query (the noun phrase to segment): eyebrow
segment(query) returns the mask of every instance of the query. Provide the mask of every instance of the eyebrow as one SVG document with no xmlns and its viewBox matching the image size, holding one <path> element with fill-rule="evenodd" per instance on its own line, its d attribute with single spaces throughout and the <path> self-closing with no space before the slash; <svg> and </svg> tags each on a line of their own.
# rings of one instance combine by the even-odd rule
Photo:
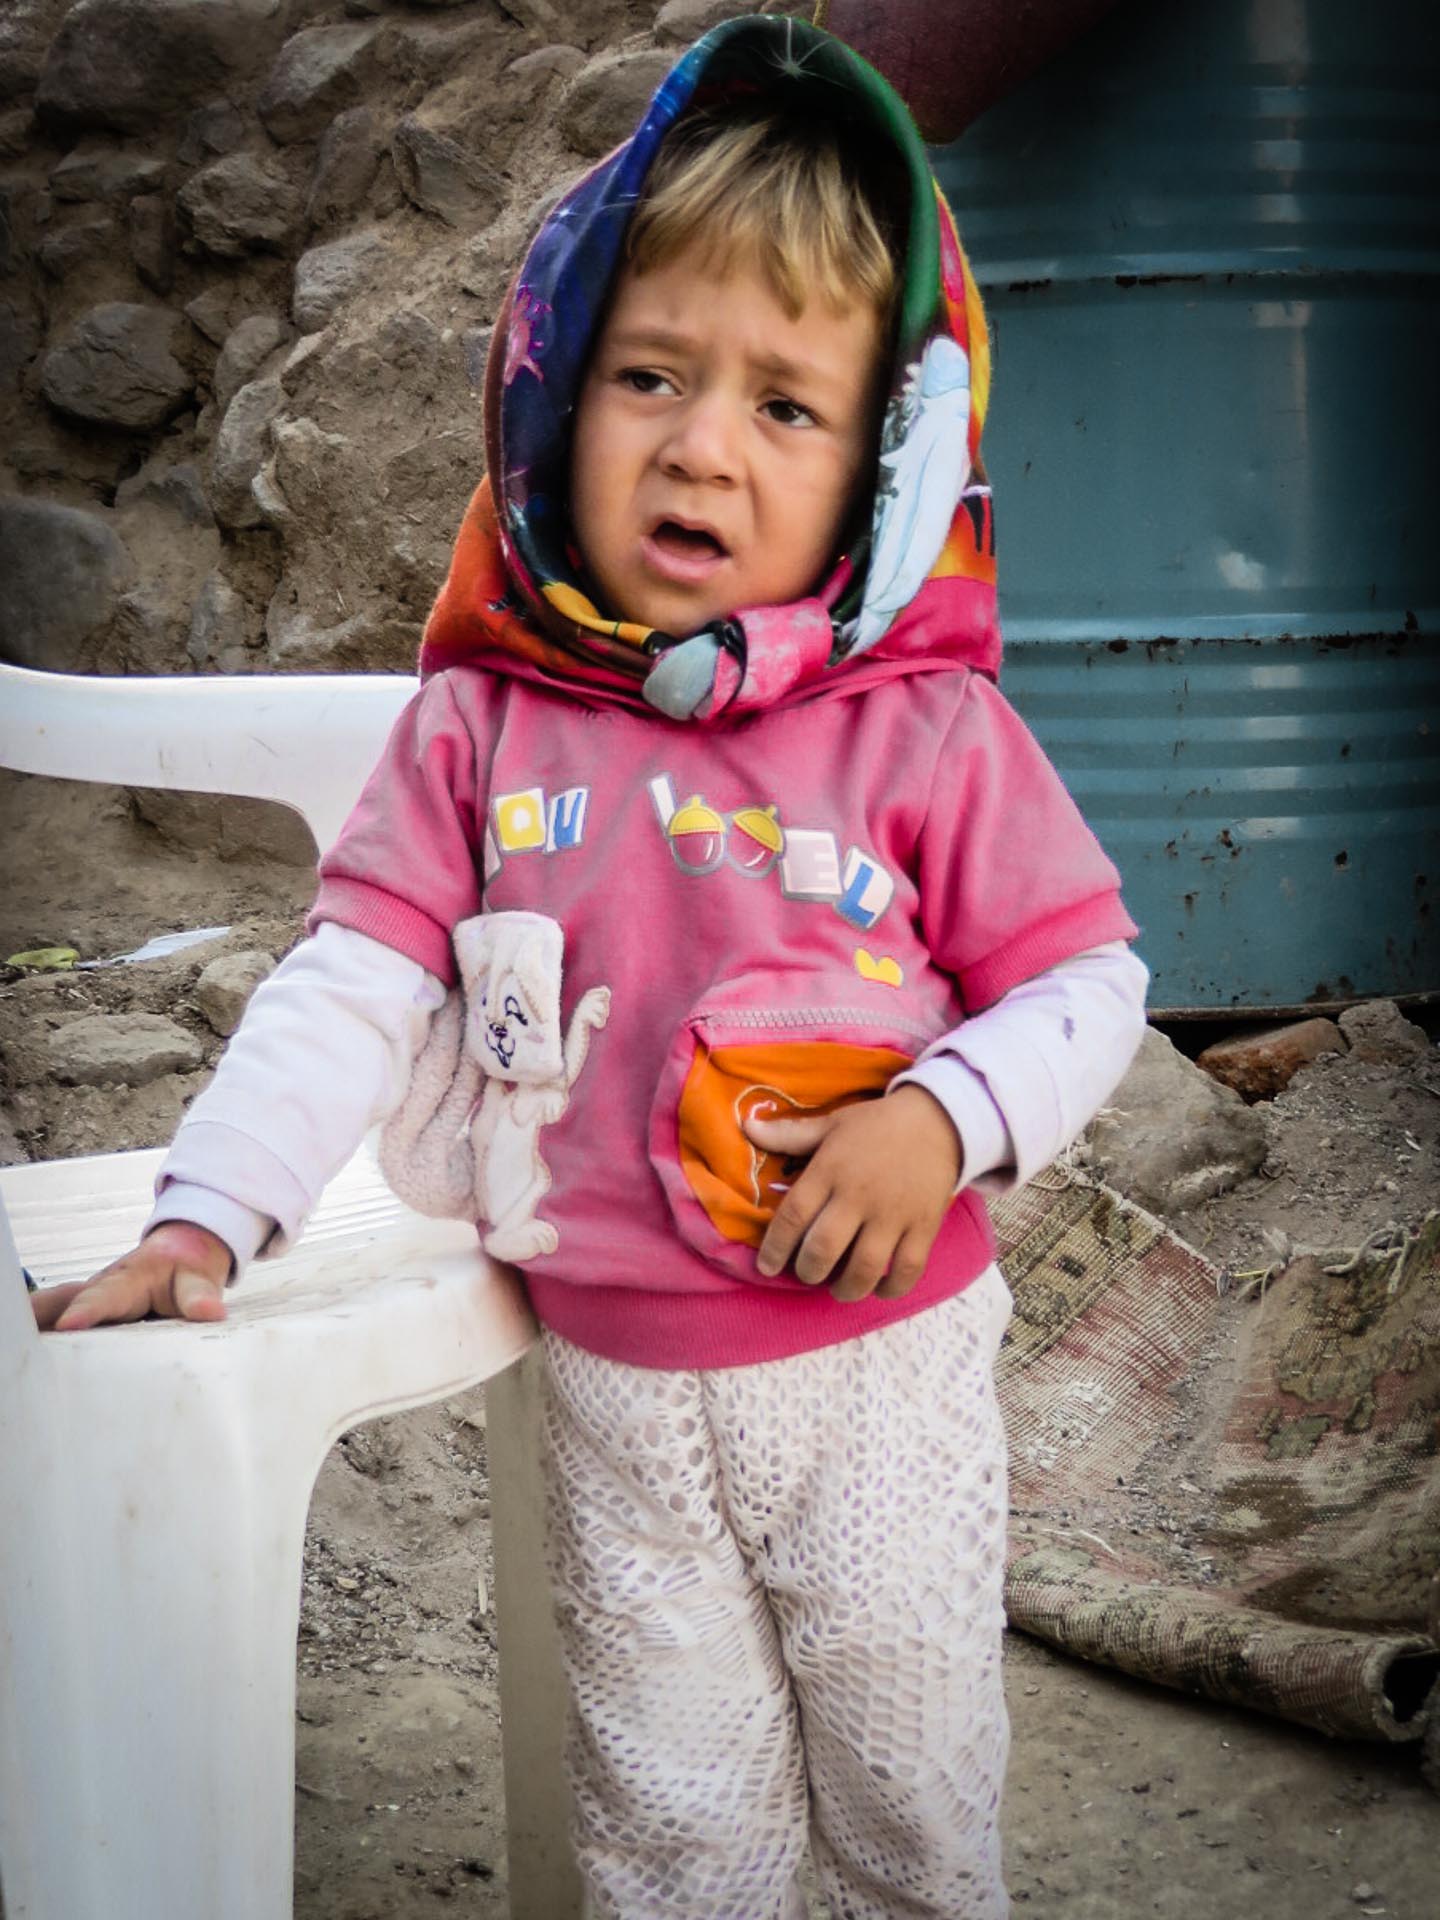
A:
<svg viewBox="0 0 1440 1920">
<path fill-rule="evenodd" d="M 692 336 L 666 329 L 631 329 L 611 335 L 607 343 L 610 348 L 623 352 L 657 351 L 683 354 L 695 351 L 698 344 Z M 783 381 L 825 378 L 817 368 L 791 360 L 777 354 L 762 354 L 753 363 L 757 369 Z"/>
</svg>

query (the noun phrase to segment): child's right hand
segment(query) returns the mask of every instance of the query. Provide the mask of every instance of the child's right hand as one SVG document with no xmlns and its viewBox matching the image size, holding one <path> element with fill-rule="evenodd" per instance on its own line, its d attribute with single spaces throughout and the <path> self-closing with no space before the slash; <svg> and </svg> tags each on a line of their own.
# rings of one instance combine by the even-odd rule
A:
<svg viewBox="0 0 1440 1920">
<path fill-rule="evenodd" d="M 39 1330 L 74 1331 L 137 1320 L 149 1314 L 206 1322 L 225 1318 L 224 1289 L 233 1264 L 230 1249 L 212 1232 L 191 1222 L 171 1221 L 157 1227 L 133 1250 L 85 1282 L 40 1289 L 31 1298 Z"/>
</svg>

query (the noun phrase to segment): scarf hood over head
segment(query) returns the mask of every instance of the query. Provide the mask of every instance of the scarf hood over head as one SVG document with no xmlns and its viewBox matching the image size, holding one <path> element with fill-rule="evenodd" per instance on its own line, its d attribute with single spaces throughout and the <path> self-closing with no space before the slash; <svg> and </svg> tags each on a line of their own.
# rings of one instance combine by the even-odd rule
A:
<svg viewBox="0 0 1440 1920">
<path fill-rule="evenodd" d="M 1000 655 L 991 500 L 978 450 L 990 383 L 989 345 L 979 295 L 917 131 L 894 89 L 842 42 L 794 19 L 761 15 L 722 23 L 689 49 L 660 86 L 633 137 L 571 187 L 544 221 L 501 307 L 487 370 L 485 399 L 487 474 L 466 512 L 444 588 L 426 625 L 421 674 L 470 663 L 556 685 L 596 704 L 615 702 L 702 724 L 841 692 L 905 673 L 971 666 L 995 677 Z M 616 619 L 624 610 L 597 607 L 570 533 L 567 503 L 570 427 L 591 347 L 623 256 L 625 231 L 664 136 L 685 111 L 729 102 L 746 112 L 800 110 L 841 120 L 854 138 L 883 144 L 894 155 L 908 205 L 894 211 L 904 241 L 893 358 L 869 522 L 810 597 L 784 606 L 745 608 L 682 640 Z"/>
</svg>

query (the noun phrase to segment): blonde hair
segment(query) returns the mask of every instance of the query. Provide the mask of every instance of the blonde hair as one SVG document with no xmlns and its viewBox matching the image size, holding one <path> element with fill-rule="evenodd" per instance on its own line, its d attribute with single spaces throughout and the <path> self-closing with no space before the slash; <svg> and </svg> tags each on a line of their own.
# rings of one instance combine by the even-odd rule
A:
<svg viewBox="0 0 1440 1920">
<path fill-rule="evenodd" d="M 638 273 L 663 265 L 697 244 L 705 261 L 723 273 L 739 266 L 759 271 L 791 318 L 799 318 L 808 300 L 817 293 L 840 313 L 865 302 L 887 327 L 898 295 L 898 277 L 876 198 L 868 192 L 855 163 L 830 127 L 775 117 L 722 119 L 702 112 L 682 118 L 661 147 L 628 232 L 625 257 Z"/>
</svg>

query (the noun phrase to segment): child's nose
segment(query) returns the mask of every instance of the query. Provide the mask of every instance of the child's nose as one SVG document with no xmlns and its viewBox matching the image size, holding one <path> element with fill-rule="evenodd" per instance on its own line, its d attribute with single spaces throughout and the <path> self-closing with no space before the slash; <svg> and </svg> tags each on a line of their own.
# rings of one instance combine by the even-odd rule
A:
<svg viewBox="0 0 1440 1920">
<path fill-rule="evenodd" d="M 703 483 L 729 483 L 739 475 L 739 425 L 733 405 L 718 395 L 695 396 L 672 418 L 670 431 L 660 451 L 663 470 L 675 477 Z"/>
</svg>

